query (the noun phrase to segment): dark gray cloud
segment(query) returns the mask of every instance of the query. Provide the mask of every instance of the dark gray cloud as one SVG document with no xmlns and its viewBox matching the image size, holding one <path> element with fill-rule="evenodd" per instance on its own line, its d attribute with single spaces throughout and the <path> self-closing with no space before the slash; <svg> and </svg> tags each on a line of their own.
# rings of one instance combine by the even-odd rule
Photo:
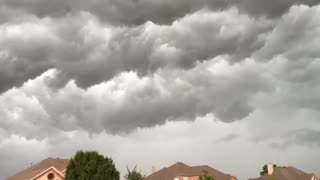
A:
<svg viewBox="0 0 320 180">
<path fill-rule="evenodd" d="M 209 60 L 219 55 L 229 54 L 231 62 L 239 62 L 244 58 L 250 56 L 252 51 L 258 49 L 264 45 L 264 38 L 274 25 L 273 21 L 263 20 L 259 21 L 240 14 L 235 8 L 222 12 L 200 11 L 176 21 L 172 25 L 162 26 L 149 22 L 140 26 L 130 27 L 117 27 L 102 23 L 96 17 L 86 13 L 75 14 L 62 18 L 54 19 L 50 18 L 40 19 L 31 16 L 23 23 L 19 21 L 1 25 L 0 46 L 2 50 L 0 54 L 2 65 L 0 69 L 1 77 L 0 90 L 4 91 L 14 86 L 18 86 L 28 79 L 32 79 L 51 68 L 55 68 L 61 71 L 59 80 L 53 84 L 63 84 L 71 79 L 75 79 L 78 85 L 85 88 L 110 79 L 122 71 L 137 71 L 140 76 L 151 74 L 160 68 L 171 67 L 188 69 L 194 67 L 197 62 Z M 29 29 L 28 33 L 24 29 Z"/>
<path fill-rule="evenodd" d="M 60 0 L 54 1 L 46 0 L 42 1 L 36 0 L 37 1 L 21 0 L 23 1 L 15 0 L 11 1 L 5 0 L 1 0 L 2 6 L 22 10 L 40 17 L 44 17 L 48 16 L 53 17 L 60 17 L 70 13 L 82 11 L 86 11 L 97 16 L 101 19 L 116 24 L 142 24 L 149 20 L 160 23 L 168 23 L 177 19 L 175 18 L 182 17 L 191 11 L 191 1 L 179 0 L 170 1 L 168 0 L 161 1 L 157 0 L 130 0 L 126 1 L 120 0 L 110 0 L 104 1 L 100 0 L 93 2 L 82 0 L 65 0 L 67 1 Z"/>
<path fill-rule="evenodd" d="M 238 0 L 238 5 L 239 9 L 245 12 L 254 16 L 266 16 L 272 18 L 276 18 L 281 16 L 289 10 L 293 5 L 297 5 L 302 4 L 311 6 L 319 4 L 319 0 L 271 0 L 267 1 L 261 0 Z"/>
<path fill-rule="evenodd" d="M 243 12 L 255 16 L 279 17 L 289 9 L 292 5 L 297 4 L 315 5 L 319 3 L 317 0 L 272 0 L 268 1 L 260 0 L 200 0 L 196 1 L 188 0 L 106 0 L 108 1 L 99 0 L 94 2 L 82 0 L 59 0 L 55 1 L 45 0 L 1 0 L 1 6 L 22 10 L 40 17 L 44 17 L 48 16 L 53 17 L 58 17 L 63 16 L 71 12 L 87 11 L 99 17 L 99 18 L 115 24 L 142 24 L 148 21 L 152 21 L 156 23 L 165 24 L 169 24 L 179 18 L 203 8 L 209 8 L 213 10 L 224 10 L 231 7 L 238 7 Z"/>
<path fill-rule="evenodd" d="M 55 78 L 57 73 L 52 70 L 47 72 L 40 77 L 23 85 L 21 89 L 11 90 L 3 94 L 1 98 L 1 118 L 5 120 L 1 123 L 2 127 L 6 127 L 9 133 L 20 134 L 27 137 L 41 139 L 49 135 L 60 132 L 57 130 L 71 131 L 80 128 L 93 133 L 105 130 L 113 133 L 130 132 L 138 127 L 143 128 L 163 124 L 168 120 L 177 120 L 190 121 L 199 116 L 203 116 L 212 113 L 220 120 L 226 122 L 232 122 L 244 118 L 254 110 L 249 101 L 252 96 L 257 93 L 270 90 L 270 85 L 267 78 L 259 74 L 254 65 L 244 63 L 235 67 L 229 64 L 223 56 L 200 64 L 189 70 L 178 69 L 174 70 L 169 68 L 158 71 L 151 77 L 140 77 L 134 72 L 123 73 L 107 82 L 95 85 L 86 90 L 80 88 L 71 80 L 66 86 L 58 90 L 52 90 L 48 84 L 50 80 Z M 37 132 L 42 128 L 51 129 L 42 133 Z M 16 112 L 16 107 L 21 107 L 22 111 Z M 29 129 L 19 133 L 20 128 Z M 25 122 L 24 119 L 31 119 Z"/>
</svg>

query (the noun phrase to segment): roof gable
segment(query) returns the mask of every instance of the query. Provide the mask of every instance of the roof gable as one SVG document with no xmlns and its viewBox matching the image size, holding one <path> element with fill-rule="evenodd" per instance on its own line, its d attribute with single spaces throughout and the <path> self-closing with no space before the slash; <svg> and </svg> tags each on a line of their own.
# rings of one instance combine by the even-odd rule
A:
<svg viewBox="0 0 320 180">
<path fill-rule="evenodd" d="M 6 179 L 9 180 L 17 180 L 26 179 L 30 179 L 46 170 L 51 167 L 53 167 L 60 172 L 66 169 L 67 165 L 68 165 L 69 161 L 68 159 L 52 158 L 48 158 L 36 164 L 31 167 L 27 168 L 13 176 L 10 177 Z"/>
<path fill-rule="evenodd" d="M 233 176 L 225 174 L 211 167 L 206 165 L 202 166 L 189 166 L 183 163 L 179 162 L 167 168 L 164 168 L 146 177 L 145 180 L 172 180 L 176 177 L 181 176 L 189 176 L 187 177 L 195 176 L 199 176 L 202 174 L 204 170 L 208 171 L 208 174 L 214 176 L 216 180 L 228 180 L 232 179 Z"/>
<path fill-rule="evenodd" d="M 60 171 L 55 168 L 56 167 L 51 166 L 51 167 L 44 171 L 31 178 L 30 180 L 35 180 L 45 174 L 50 171 L 53 171 L 54 173 L 62 178 L 64 178 L 64 176 Z"/>
<path fill-rule="evenodd" d="M 283 168 L 284 167 L 276 167 L 271 175 L 266 174 L 258 178 L 250 179 L 253 180 L 269 180 L 273 178 L 273 179 L 290 180 L 311 180 L 314 175 L 312 174 L 307 173 L 296 168 L 291 166 Z"/>
<path fill-rule="evenodd" d="M 183 163 L 179 162 L 167 168 L 166 167 L 146 177 L 145 180 L 158 180 L 171 179 L 175 178 L 178 174 L 183 173 L 187 173 L 189 169 L 191 167 Z"/>
</svg>

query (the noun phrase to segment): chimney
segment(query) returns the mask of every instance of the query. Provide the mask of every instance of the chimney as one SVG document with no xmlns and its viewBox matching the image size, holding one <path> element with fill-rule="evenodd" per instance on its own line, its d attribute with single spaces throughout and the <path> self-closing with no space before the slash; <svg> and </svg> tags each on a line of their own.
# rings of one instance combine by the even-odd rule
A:
<svg viewBox="0 0 320 180">
<path fill-rule="evenodd" d="M 273 173 L 274 167 L 273 169 L 274 164 L 270 163 L 268 164 L 267 165 L 268 175 L 271 175 Z"/>
<path fill-rule="evenodd" d="M 152 174 L 156 172 L 157 171 L 155 167 L 153 165 L 152 168 L 151 172 Z"/>
</svg>

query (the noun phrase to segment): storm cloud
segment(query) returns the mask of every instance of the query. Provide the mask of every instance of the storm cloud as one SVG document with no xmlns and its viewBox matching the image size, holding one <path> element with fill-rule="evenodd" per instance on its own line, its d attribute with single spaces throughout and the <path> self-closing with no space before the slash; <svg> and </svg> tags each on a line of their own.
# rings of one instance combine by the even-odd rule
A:
<svg viewBox="0 0 320 180">
<path fill-rule="evenodd" d="M 10 8 L 11 9 L 23 11 L 41 17 L 60 17 L 70 13 L 84 11 L 88 12 L 106 21 L 116 24 L 138 25 L 150 21 L 160 24 L 169 24 L 182 17 L 188 14 L 191 14 L 200 9 L 207 8 L 214 10 L 224 10 L 233 7 L 237 7 L 244 13 L 254 16 L 264 16 L 272 18 L 278 17 L 285 13 L 292 5 L 303 4 L 312 6 L 318 4 L 318 0 L 272 0 L 268 1 L 260 0 L 200 0 L 196 1 L 190 0 L 130 0 L 126 1 L 118 0 L 99 0 L 94 2 L 82 0 L 59 0 L 55 1 L 45 0 L 1 0 L 1 6 Z"/>
<path fill-rule="evenodd" d="M 31 16 L 26 22 L 21 23 L 13 22 L 0 25 L 0 34 L 1 60 L 3 65 L 0 70 L 1 76 L 0 90 L 5 91 L 14 86 L 19 86 L 26 80 L 35 78 L 49 69 L 55 68 L 61 71 L 60 82 L 66 82 L 74 78 L 80 87 L 88 87 L 109 80 L 122 71 L 137 71 L 140 76 L 154 73 L 157 69 L 165 67 L 192 68 L 199 62 L 209 60 L 219 55 L 230 54 L 230 61 L 238 61 L 249 56 L 251 52 L 263 46 L 265 33 L 273 27 L 273 23 L 262 19 L 258 21 L 240 13 L 235 9 L 231 9 L 225 12 L 209 12 L 205 10 L 200 11 L 176 21 L 170 26 L 160 25 L 149 22 L 137 27 L 120 27 L 104 24 L 96 17 L 88 13 L 82 13 L 56 19 L 49 18 L 39 19 Z M 238 26 L 240 20 L 242 25 Z"/>
<path fill-rule="evenodd" d="M 156 73 L 151 77 L 140 77 L 134 72 L 123 73 L 107 82 L 95 85 L 85 90 L 78 87 L 74 81 L 69 81 L 66 86 L 58 90 L 50 89 L 50 82 L 59 75 L 55 70 L 50 70 L 36 79 L 26 82 L 21 88 L 9 90 L 1 96 L 1 109 L 4 121 L 1 125 L 13 133 L 18 133 L 33 138 L 42 135 L 38 131 L 43 128 L 52 129 L 41 136 L 46 137 L 50 132 L 54 133 L 55 129 L 68 131 L 75 130 L 80 127 L 90 132 L 99 132 L 103 130 L 116 133 L 131 131 L 138 127 L 143 128 L 163 124 L 168 120 L 192 120 L 199 116 L 204 116 L 210 113 L 214 114 L 222 121 L 229 122 L 241 120 L 254 110 L 249 103 L 250 97 L 259 92 L 271 90 L 266 78 L 259 74 L 258 70 L 254 69 L 254 64 L 232 66 L 221 57 L 198 65 L 194 68 L 189 70 L 180 70 L 164 69 Z M 23 128 L 29 131 L 18 132 Z M 31 119 L 25 122 L 24 119 Z"/>
<path fill-rule="evenodd" d="M 226 172 L 233 172 L 242 179 L 257 176 L 249 171 L 271 161 L 285 165 L 300 165 L 304 170 L 316 173 L 319 156 L 320 76 L 320 4 L 315 0 L 209 0 L 129 0 L 88 1 L 65 0 L 0 0 L 0 159 L 0 180 L 47 156 L 70 157 L 77 149 L 96 149 L 112 156 L 122 172 L 128 164 L 133 166 L 137 163 L 147 175 L 152 165 L 166 166 L 178 161 L 194 164 L 207 164 Z M 247 157 L 238 155 L 250 153 L 250 162 Z M 29 157 L 23 157 L 29 151 L 33 152 Z M 200 154 L 195 158 L 194 153 Z"/>
</svg>

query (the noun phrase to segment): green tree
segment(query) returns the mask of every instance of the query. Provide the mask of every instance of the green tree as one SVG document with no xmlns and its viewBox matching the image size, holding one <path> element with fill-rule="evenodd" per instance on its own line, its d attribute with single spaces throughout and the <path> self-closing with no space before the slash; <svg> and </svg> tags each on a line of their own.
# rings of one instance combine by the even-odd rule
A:
<svg viewBox="0 0 320 180">
<path fill-rule="evenodd" d="M 214 180 L 214 177 L 209 175 L 208 172 L 209 171 L 203 171 L 203 173 L 200 177 L 199 175 L 199 180 Z"/>
<path fill-rule="evenodd" d="M 130 171 L 128 167 L 127 170 L 128 171 L 126 175 L 124 176 L 126 180 L 143 180 L 145 177 L 145 175 L 142 175 L 140 171 L 139 173 L 136 169 L 136 166 L 134 169 Z"/>
<path fill-rule="evenodd" d="M 120 175 L 116 168 L 112 159 L 101 155 L 94 151 L 78 151 L 75 155 L 70 161 L 66 171 L 66 175 L 65 180 L 118 180 L 120 179 Z"/>
</svg>

